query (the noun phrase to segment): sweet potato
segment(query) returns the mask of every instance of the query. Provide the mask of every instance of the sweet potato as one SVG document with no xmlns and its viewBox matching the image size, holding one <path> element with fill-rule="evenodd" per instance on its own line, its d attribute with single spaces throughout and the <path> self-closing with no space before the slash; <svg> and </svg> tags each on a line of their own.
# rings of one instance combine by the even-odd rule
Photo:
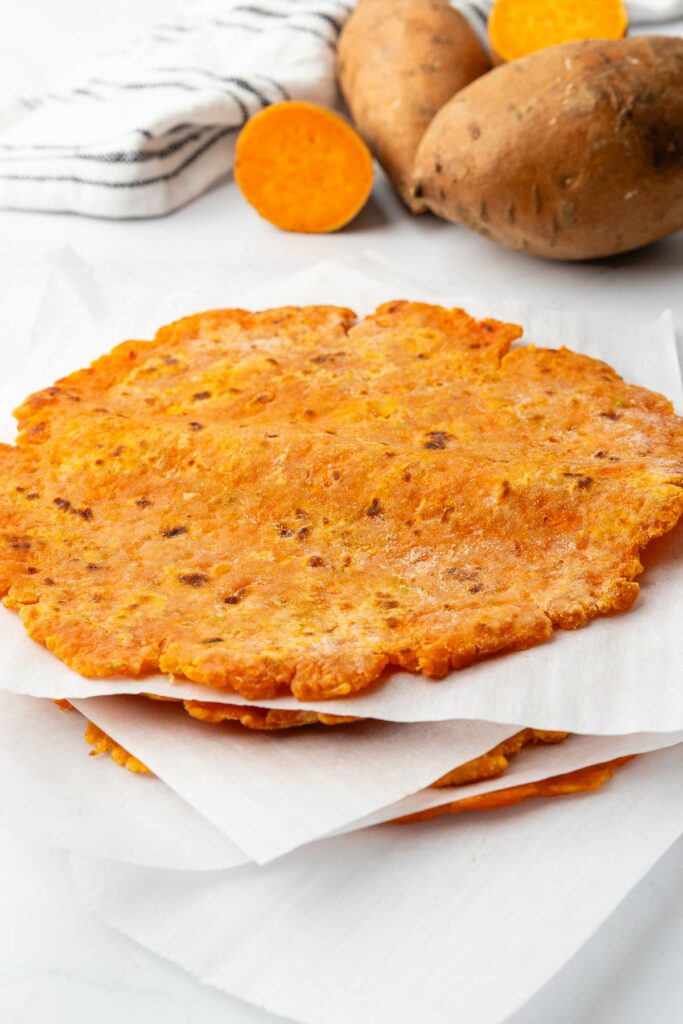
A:
<svg viewBox="0 0 683 1024">
<path fill-rule="evenodd" d="M 365 204 L 372 188 L 374 173 L 372 156 L 363 140 L 345 120 L 326 108 L 302 101 L 286 101 L 269 106 L 250 119 L 238 137 L 235 160 L 235 180 L 246 199 L 262 217 L 283 230 L 308 233 L 332 232 L 342 227 L 355 217 Z"/>
<path fill-rule="evenodd" d="M 361 0 L 346 22 L 339 41 L 337 70 L 340 85 L 356 126 L 389 176 L 400 196 L 415 213 L 422 206 L 410 190 L 410 173 L 420 139 L 437 111 L 458 91 L 490 68 L 490 62 L 481 43 L 465 19 L 444 0 Z"/>
<path fill-rule="evenodd" d="M 526 56 L 541 49 L 571 41 L 593 39 L 620 39 L 625 35 L 628 23 L 627 13 L 622 0 L 576 0 L 572 3 L 562 3 L 555 0 L 496 0 L 489 16 L 488 29 L 490 45 L 497 61 L 507 61 Z"/>
<path fill-rule="evenodd" d="M 498 67 L 456 95 L 434 118 L 419 147 L 414 170 L 414 188 L 435 214 L 466 226 L 506 246 L 548 258 L 574 260 L 607 256 L 644 246 L 683 227 L 683 39 L 653 36 L 601 42 L 573 42 L 553 47 Z"/>
</svg>

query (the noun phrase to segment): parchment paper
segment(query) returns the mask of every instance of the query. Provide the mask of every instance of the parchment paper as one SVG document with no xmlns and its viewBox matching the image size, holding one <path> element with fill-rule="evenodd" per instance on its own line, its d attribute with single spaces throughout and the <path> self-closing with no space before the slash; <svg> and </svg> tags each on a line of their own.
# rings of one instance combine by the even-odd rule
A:
<svg viewBox="0 0 683 1024">
<path fill-rule="evenodd" d="M 261 865 L 316 839 L 355 830 L 477 794 L 535 781 L 630 754 L 638 754 L 683 742 L 683 733 L 644 733 L 625 736 L 571 736 L 562 743 L 521 750 L 503 776 L 463 787 L 426 788 L 443 773 L 485 752 L 518 729 L 474 721 L 403 724 L 371 722 L 329 729 L 306 729 L 268 735 L 252 732 L 232 723 L 216 726 L 191 719 L 172 706 L 124 697 L 106 697 L 75 701 L 75 706 L 144 763 L 195 810 Z"/>
<path fill-rule="evenodd" d="M 673 733 L 643 733 L 620 736 L 593 736 L 571 735 L 561 743 L 552 746 L 542 745 L 527 747 L 510 760 L 508 770 L 497 778 L 469 784 L 465 787 L 424 789 L 403 799 L 390 807 L 384 808 L 354 823 L 354 828 L 359 829 L 469 797 L 538 781 L 631 754 L 641 754 L 683 743 L 683 732 Z"/>
<path fill-rule="evenodd" d="M 77 711 L 60 713 L 50 701 L 0 692 L 0 820 L 35 839 L 73 851 L 156 868 L 203 871 L 239 866 L 250 859 L 193 806 L 196 793 L 199 809 L 209 803 L 222 808 L 222 818 L 231 832 L 230 808 L 224 806 L 224 776 L 213 770 L 199 784 L 191 776 L 182 789 L 188 799 L 182 799 L 158 777 L 133 775 L 114 763 L 107 755 L 90 759 L 83 737 L 85 718 Z M 339 832 L 350 831 L 452 800 L 536 780 L 629 753 L 634 753 L 683 740 L 680 734 L 653 734 L 628 737 L 571 737 L 558 747 L 529 748 L 513 759 L 506 775 L 462 788 L 436 790 L 426 789 L 342 827 Z M 262 820 L 263 828 L 270 829 L 270 800 L 246 803 L 241 813 Z M 170 717 L 163 741 L 179 752 L 181 772 L 189 754 L 181 741 L 178 745 Z M 234 782 L 243 784 L 247 797 L 255 791 L 247 762 Z M 491 737 L 491 726 L 484 724 L 476 741 L 477 753 L 483 753 Z M 202 773 L 202 761 L 193 758 L 191 772 Z M 204 735 L 198 733 L 196 747 L 202 755 Z M 318 805 L 310 801 L 310 813 L 317 818 Z M 231 729 L 223 733 L 224 743 L 231 744 Z M 209 725 L 204 727 L 212 733 L 223 731 Z M 341 776 L 334 785 L 344 785 Z"/>
<path fill-rule="evenodd" d="M 642 757 L 626 766 L 599 793 L 535 801 L 507 810 L 402 827 L 383 826 L 311 845 L 265 867 L 252 866 L 206 875 L 152 872 L 78 857 L 72 859 L 75 882 L 85 904 L 108 923 L 207 982 L 269 1010 L 308 1024 L 414 1024 L 415 1020 L 438 1024 L 499 1024 L 549 979 L 579 948 L 683 830 L 683 745 Z"/>
<path fill-rule="evenodd" d="M 363 696 L 303 705 L 289 697 L 267 703 L 282 708 L 309 708 L 403 722 L 459 719 L 477 719 L 596 734 L 683 730 L 683 683 L 680 666 L 683 655 L 683 530 L 680 526 L 670 535 L 647 548 L 641 596 L 629 614 L 600 619 L 581 631 L 555 633 L 551 641 L 531 650 L 489 659 L 435 683 L 405 672 L 394 673 L 389 684 Z M 493 293 L 476 297 L 433 294 L 375 258 L 365 256 L 355 263 L 329 261 L 285 281 L 273 283 L 248 296 L 226 296 L 226 300 L 256 307 L 285 302 L 332 302 L 352 305 L 360 314 L 383 300 L 399 296 L 465 305 L 471 312 L 515 318 L 525 326 L 527 340 L 552 346 L 562 343 L 609 361 L 629 380 L 667 393 L 680 409 L 683 405 L 680 371 L 669 314 L 652 324 L 640 326 L 614 319 L 606 322 L 560 311 L 545 311 L 499 302 Z M 40 351 L 55 351 L 48 327 L 55 319 L 63 336 L 72 309 L 66 294 L 77 306 L 70 352 L 59 356 L 60 363 L 78 367 L 112 344 L 114 321 L 119 337 L 136 335 L 168 316 L 179 297 L 137 289 L 131 294 L 130 319 L 126 320 L 125 289 L 116 287 L 116 315 L 110 317 L 106 287 L 88 281 L 60 296 L 58 303 L 40 318 L 44 328 L 34 347 L 33 384 L 49 382 L 36 379 Z M 84 680 L 26 637 L 15 616 L 0 614 L 0 641 L 6 654 L 0 676 L 0 687 L 41 696 L 83 697 L 94 694 L 150 692 L 247 703 L 237 696 L 153 676 L 142 680 Z M 203 305 L 201 288 L 191 292 L 196 309 Z M 86 330 L 82 325 L 88 309 L 96 309 Z M 216 300 L 215 284 L 206 299 Z"/>
<path fill-rule="evenodd" d="M 272 735 L 251 732 L 236 724 L 215 725 L 194 721 L 168 705 L 122 697 L 104 697 L 74 702 L 77 708 L 150 768 L 193 808 L 249 854 L 250 859 L 261 865 L 313 840 L 354 830 L 474 795 L 535 781 L 630 754 L 637 754 L 683 742 L 683 733 L 644 733 L 625 736 L 572 736 L 560 744 L 523 749 L 513 760 L 505 775 L 463 787 L 427 788 L 440 775 L 491 749 L 518 728 L 474 721 L 403 724 L 376 722 L 326 729 L 303 729 Z M 400 789 L 401 799 L 387 793 Z M 447 764 L 435 772 L 434 763 Z"/>
<path fill-rule="evenodd" d="M 131 775 L 106 756 L 88 758 L 89 747 L 83 740 L 85 721 L 78 711 L 61 713 L 50 701 L 24 697 L 0 691 L 0 817 L 6 824 L 40 842 L 87 854 L 94 854 L 141 865 L 178 870 L 213 870 L 247 863 L 249 858 L 158 778 Z"/>
<path fill-rule="evenodd" d="M 286 730 L 278 734 L 263 734 L 230 722 L 217 726 L 192 719 L 175 705 L 120 696 L 75 700 L 77 709 L 144 762 L 161 779 L 257 863 L 262 863 L 329 833 L 426 786 L 448 770 L 486 751 L 517 730 L 515 726 L 474 722 L 404 723 L 368 722 L 330 728 Z"/>
</svg>

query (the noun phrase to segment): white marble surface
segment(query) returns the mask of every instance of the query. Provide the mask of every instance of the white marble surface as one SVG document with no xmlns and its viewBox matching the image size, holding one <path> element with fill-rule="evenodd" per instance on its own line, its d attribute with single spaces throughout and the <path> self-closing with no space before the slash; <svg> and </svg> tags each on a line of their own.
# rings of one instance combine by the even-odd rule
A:
<svg viewBox="0 0 683 1024">
<path fill-rule="evenodd" d="M 428 218 L 410 219 L 380 179 L 371 204 L 351 228 L 329 237 L 286 236 L 276 232 L 245 207 L 229 181 L 171 218 L 155 221 L 117 222 L 0 211 L 0 383 L 20 364 L 47 270 L 44 252 L 69 244 L 89 263 L 160 283 L 182 283 L 184 266 L 207 267 L 213 276 L 223 273 L 231 297 L 269 276 L 286 274 L 328 256 L 340 257 L 370 247 L 444 289 L 479 290 L 486 285 L 502 296 L 644 322 L 668 306 L 673 309 L 679 340 L 683 331 L 683 233 L 642 252 L 595 264 L 569 265 L 543 263 L 499 249 L 474 235 Z M 64 852 L 40 847 L 0 829 L 0 1021 L 10 1024 L 63 1024 L 95 1019 L 101 1024 L 136 1022 L 264 1024 L 277 1019 L 221 995 L 105 927 L 77 905 Z M 550 984 L 510 1020 L 511 1024 L 645 1024 L 683 1020 L 683 981 L 680 968 L 683 926 L 683 839 L 670 851 L 581 952 Z M 13 94 L 34 92 L 92 50 L 114 45 L 168 12 L 168 0 L 117 0 L 116 4 L 96 5 L 82 0 L 27 0 L 0 8 L 0 102 Z"/>
</svg>

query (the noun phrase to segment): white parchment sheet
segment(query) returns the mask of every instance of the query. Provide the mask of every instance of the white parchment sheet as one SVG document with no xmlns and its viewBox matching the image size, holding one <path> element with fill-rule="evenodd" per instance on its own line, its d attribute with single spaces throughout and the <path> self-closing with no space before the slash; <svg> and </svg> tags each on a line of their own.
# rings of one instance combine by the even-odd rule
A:
<svg viewBox="0 0 683 1024">
<path fill-rule="evenodd" d="M 683 732 L 671 733 L 641 733 L 611 736 L 586 736 L 573 734 L 561 743 L 552 746 L 540 745 L 527 747 L 510 760 L 508 770 L 497 778 L 471 783 L 464 787 L 424 789 L 405 798 L 390 807 L 384 808 L 354 823 L 354 828 L 358 829 L 436 807 L 473 796 L 539 781 L 632 754 L 641 754 L 683 743 Z"/>
<path fill-rule="evenodd" d="M 683 683 L 680 666 L 683 656 L 683 529 L 679 526 L 672 534 L 652 544 L 645 555 L 641 595 L 630 613 L 596 620 L 582 631 L 556 632 L 550 642 L 529 650 L 488 659 L 436 682 L 404 672 L 394 673 L 389 684 L 352 698 L 307 705 L 285 697 L 267 703 L 283 708 L 321 708 L 331 713 L 351 714 L 400 722 L 475 719 L 594 734 L 683 730 Z M 669 314 L 644 327 L 616 320 L 590 320 L 574 314 L 499 303 L 494 296 L 435 295 L 371 256 L 352 261 L 323 263 L 284 281 L 270 283 L 249 296 L 224 295 L 223 301 L 256 307 L 284 303 L 329 302 L 353 306 L 360 314 L 393 297 L 418 298 L 467 307 L 475 313 L 513 318 L 524 325 L 526 340 L 551 346 L 563 344 L 609 361 L 629 380 L 667 393 L 680 410 L 683 406 L 680 370 Z M 116 287 L 116 302 L 107 304 L 107 287 L 84 276 L 77 287 L 55 287 L 44 305 L 23 392 L 54 379 L 46 368 L 81 366 L 121 337 L 150 333 L 151 326 L 179 313 L 179 294 Z M 166 678 L 84 680 L 26 637 L 14 614 L 1 613 L 0 638 L 5 656 L 0 675 L 0 687 L 37 696 L 82 696 L 144 692 L 247 703 L 237 696 L 170 681 Z M 183 296 L 197 307 L 216 304 L 219 288 L 214 284 L 208 293 L 196 288 Z M 70 316 L 75 326 L 69 345 L 63 345 Z M 50 323 L 58 325 L 58 338 L 51 337 Z"/>
<path fill-rule="evenodd" d="M 435 1024 L 499 1024 L 543 985 L 579 948 L 683 830 L 683 745 L 643 756 L 623 767 L 600 793 L 529 802 L 511 809 L 408 826 L 383 826 L 311 845 L 265 867 L 250 866 L 206 875 L 144 870 L 81 857 L 71 858 L 76 885 L 85 904 L 108 923 L 207 982 L 269 1010 L 308 1024 L 413 1024 L 419 1020 Z"/>
<path fill-rule="evenodd" d="M 313 728 L 267 733 L 249 730 L 236 723 L 211 724 L 193 719 L 175 705 L 121 696 L 75 700 L 77 709 L 139 758 L 171 788 L 256 862 L 267 861 L 349 824 L 424 787 L 454 767 L 480 755 L 517 730 L 515 726 L 476 722 L 402 723 L 368 722 L 330 728 Z"/>
<path fill-rule="evenodd" d="M 102 698 L 78 702 L 87 717 L 98 704 L 102 714 L 95 714 L 108 732 L 172 782 L 169 786 L 159 777 L 131 774 L 104 755 L 91 759 L 83 735 L 87 719 L 79 711 L 59 712 L 51 701 L 0 692 L 0 819 L 35 839 L 75 851 L 158 868 L 201 871 L 237 866 L 252 860 L 230 836 L 268 837 L 258 843 L 259 859 L 264 862 L 320 836 L 320 821 L 345 821 L 328 833 L 343 833 L 470 796 L 535 781 L 632 753 L 639 753 L 683 741 L 682 733 L 658 733 L 608 737 L 572 736 L 559 745 L 526 748 L 512 760 L 505 775 L 460 788 L 422 789 L 396 802 L 377 806 L 372 773 L 366 783 L 364 773 L 372 770 L 366 756 L 350 772 L 339 756 L 341 741 L 330 730 L 318 729 L 318 751 L 329 741 L 329 749 L 314 760 L 312 748 L 305 740 L 301 747 L 290 733 L 289 742 L 278 746 L 281 737 L 255 736 L 242 743 L 240 737 L 247 732 L 237 725 L 217 726 L 196 722 L 189 735 L 182 712 L 141 716 L 129 698 Z M 448 768 L 488 750 L 510 727 L 469 722 L 448 726 L 463 735 L 449 752 Z M 404 779 L 405 791 L 411 788 L 413 757 L 400 755 L 387 767 L 393 779 Z M 369 814 L 355 815 L 356 795 L 368 785 L 371 805 L 377 808 Z M 403 730 L 405 749 L 412 748 L 411 727 L 380 724 L 380 729 Z M 315 771 L 316 781 L 313 787 L 301 774 Z M 358 753 L 358 739 L 349 748 L 349 753 Z M 387 754 L 387 743 L 380 744 L 380 754 Z"/>
<path fill-rule="evenodd" d="M 92 759 L 83 737 L 86 721 L 78 712 L 60 712 L 51 701 L 24 697 L 0 691 L 0 821 L 38 841 L 86 854 L 94 854 L 145 866 L 182 870 L 213 870 L 247 863 L 250 858 L 157 778 L 133 775 L 104 755 Z"/>
<path fill-rule="evenodd" d="M 261 865 L 316 839 L 356 829 L 474 795 L 542 779 L 630 754 L 637 754 L 683 742 L 683 733 L 643 733 L 624 736 L 572 736 L 560 744 L 525 749 L 512 759 L 510 770 L 500 777 L 459 788 L 425 789 L 445 772 L 486 752 L 518 728 L 476 721 L 401 724 L 373 721 L 331 728 L 310 728 L 266 734 L 248 730 L 236 723 L 211 724 L 191 719 L 175 706 L 121 696 L 76 700 L 75 706 L 144 763 L 189 805 Z"/>
</svg>

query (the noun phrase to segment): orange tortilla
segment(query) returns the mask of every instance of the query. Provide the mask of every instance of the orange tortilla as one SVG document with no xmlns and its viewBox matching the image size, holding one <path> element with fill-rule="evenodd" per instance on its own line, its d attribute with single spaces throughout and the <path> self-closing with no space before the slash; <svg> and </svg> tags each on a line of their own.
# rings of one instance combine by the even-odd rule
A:
<svg viewBox="0 0 683 1024">
<path fill-rule="evenodd" d="M 207 702 L 189 701 L 185 700 L 183 704 L 185 711 L 193 718 L 213 724 L 219 724 L 226 721 L 235 721 L 250 729 L 264 731 L 278 731 L 291 728 L 321 724 L 327 726 L 346 724 L 358 721 L 355 717 L 330 715 L 320 712 L 282 710 Z"/>
<path fill-rule="evenodd" d="M 419 812 L 394 819 L 390 824 L 411 824 L 432 819 L 447 814 L 458 814 L 473 811 L 495 810 L 513 805 L 529 799 L 544 797 L 553 797 L 595 791 L 610 780 L 614 772 L 634 758 L 633 754 L 594 766 L 587 767 L 539 781 L 464 798 Z"/>
<path fill-rule="evenodd" d="M 302 701 L 338 697 L 364 690 L 393 665 L 436 678 L 486 655 L 544 642 L 555 627 L 576 628 L 598 615 L 629 608 L 638 593 L 639 549 L 674 526 L 683 511 L 683 424 L 664 397 L 626 383 L 606 364 L 565 350 L 508 349 L 521 332 L 515 325 L 473 320 L 462 311 L 397 300 L 355 325 L 352 312 L 336 307 L 291 307 L 257 313 L 225 309 L 187 318 L 162 329 L 152 342 L 133 341 L 27 400 L 18 410 L 18 446 L 0 446 L 0 590 L 31 636 L 84 676 L 138 675 L 157 670 L 261 700 L 290 691 Z"/>
<path fill-rule="evenodd" d="M 436 788 L 464 785 L 469 783 L 502 775 L 509 768 L 509 760 L 528 745 L 543 744 L 554 744 L 567 739 L 568 733 L 536 730 L 527 728 L 518 732 L 505 740 L 488 752 L 452 770 L 431 785 Z"/>
<path fill-rule="evenodd" d="M 90 752 L 91 757 L 105 753 L 109 754 L 115 763 L 135 774 L 151 774 L 149 769 L 138 759 L 115 741 L 96 725 L 88 720 L 83 738 L 94 747 Z"/>
</svg>

